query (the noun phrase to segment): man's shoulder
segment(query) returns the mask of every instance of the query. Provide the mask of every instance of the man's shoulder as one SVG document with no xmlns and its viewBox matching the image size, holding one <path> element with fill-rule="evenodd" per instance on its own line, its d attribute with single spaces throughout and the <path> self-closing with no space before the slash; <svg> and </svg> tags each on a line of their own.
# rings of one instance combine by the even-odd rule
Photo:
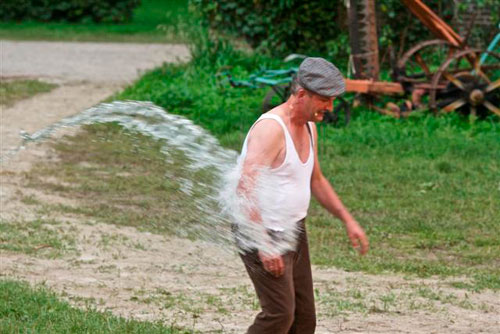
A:
<svg viewBox="0 0 500 334">
<path fill-rule="evenodd" d="M 275 119 L 271 118 L 260 118 L 255 124 L 250 132 L 249 136 L 258 136 L 263 135 L 273 137 L 279 137 L 283 136 L 283 131 L 282 127 L 279 122 Z"/>
<path fill-rule="evenodd" d="M 284 132 L 281 125 L 276 120 L 269 118 L 263 118 L 258 121 L 253 127 L 249 134 L 248 138 L 250 147 L 262 149 L 266 147 L 270 147 L 277 148 L 281 147 L 285 140 Z"/>
</svg>

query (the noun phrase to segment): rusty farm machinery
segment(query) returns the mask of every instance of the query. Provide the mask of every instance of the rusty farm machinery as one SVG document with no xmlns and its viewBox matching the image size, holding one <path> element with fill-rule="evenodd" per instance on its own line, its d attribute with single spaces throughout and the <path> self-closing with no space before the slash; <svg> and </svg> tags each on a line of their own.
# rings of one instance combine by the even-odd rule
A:
<svg viewBox="0 0 500 334">
<path fill-rule="evenodd" d="M 378 48 L 375 18 L 375 0 L 350 0 L 349 12 L 350 38 L 355 79 L 347 81 L 348 90 L 372 95 L 383 94 L 396 94 L 403 97 L 403 103 L 399 106 L 391 102 L 383 108 L 372 106 L 378 111 L 399 117 L 417 109 L 426 108 L 436 113 L 439 111 L 448 112 L 456 111 L 461 113 L 484 117 L 492 113 L 500 117 L 500 54 L 493 52 L 500 38 L 500 32 L 486 50 L 467 47 L 467 39 L 460 36 L 445 22 L 420 0 L 402 0 L 408 9 L 432 32 L 436 39 L 421 42 L 410 48 L 392 67 L 392 82 L 379 82 Z"/>
</svg>

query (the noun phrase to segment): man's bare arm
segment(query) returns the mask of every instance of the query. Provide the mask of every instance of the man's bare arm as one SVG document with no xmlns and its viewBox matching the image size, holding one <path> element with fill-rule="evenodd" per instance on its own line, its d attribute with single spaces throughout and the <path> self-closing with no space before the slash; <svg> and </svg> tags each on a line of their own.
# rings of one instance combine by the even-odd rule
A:
<svg viewBox="0 0 500 334">
<path fill-rule="evenodd" d="M 257 200 L 253 198 L 255 186 L 260 171 L 264 168 L 271 168 L 283 149 L 286 149 L 284 135 L 283 131 L 278 123 L 272 120 L 263 120 L 256 124 L 250 133 L 247 144 L 247 153 L 242 168 L 242 173 L 238 187 L 238 192 L 250 200 L 246 201 L 250 204 L 249 211 L 249 219 L 255 223 L 262 224 L 262 218 L 258 207 L 256 206 Z M 277 277 L 283 275 L 285 269 L 283 260 L 281 255 L 268 255 L 260 250 L 258 254 L 265 270 Z M 269 236 L 266 234 L 261 237 L 265 239 Z"/>
<path fill-rule="evenodd" d="M 245 196 L 251 197 L 259 172 L 264 168 L 270 168 L 277 158 L 282 149 L 284 149 L 284 135 L 280 125 L 276 122 L 271 120 L 262 120 L 256 124 L 248 136 L 246 156 L 242 166 L 242 173 L 240 181 L 238 185 L 238 191 Z"/>
<path fill-rule="evenodd" d="M 311 181 L 311 189 L 312 193 L 319 203 L 331 213 L 342 221 L 346 228 L 348 236 L 352 243 L 353 247 L 357 248 L 361 246 L 360 251 L 361 254 L 365 254 L 368 250 L 369 246 L 367 238 L 363 230 L 344 205 L 334 190 L 330 183 L 323 174 L 319 164 L 317 144 L 317 133 L 315 125 L 313 133 L 315 140 L 315 161 Z"/>
</svg>

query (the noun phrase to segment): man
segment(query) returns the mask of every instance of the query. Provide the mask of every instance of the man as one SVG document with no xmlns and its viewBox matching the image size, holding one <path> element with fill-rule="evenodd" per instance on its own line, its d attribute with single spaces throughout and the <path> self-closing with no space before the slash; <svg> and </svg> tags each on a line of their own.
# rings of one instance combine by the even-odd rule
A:
<svg viewBox="0 0 500 334">
<path fill-rule="evenodd" d="M 358 248 L 361 254 L 368 252 L 368 242 L 363 230 L 344 206 L 327 179 L 323 175 L 318 161 L 317 152 L 318 135 L 314 122 L 322 121 L 325 111 L 332 111 L 334 98 L 345 91 L 345 83 L 340 72 L 334 65 L 322 58 L 306 58 L 302 63 L 292 85 L 292 94 L 287 101 L 261 116 L 250 130 L 242 150 L 242 174 L 238 187 L 240 193 L 250 198 L 262 168 L 267 168 L 277 182 L 275 188 L 286 195 L 276 197 L 274 208 L 278 212 L 286 212 L 299 231 L 296 240 L 295 249 L 282 254 L 276 254 L 263 247 L 242 254 L 241 256 L 258 295 L 262 310 L 248 330 L 248 334 L 314 334 L 316 324 L 314 298 L 307 237 L 304 222 L 312 193 L 322 206 L 344 223 L 353 247 Z M 271 235 L 280 230 L 280 222 L 264 220 L 259 207 L 253 206 L 248 214 L 253 223 L 263 225 L 269 230 Z"/>
</svg>

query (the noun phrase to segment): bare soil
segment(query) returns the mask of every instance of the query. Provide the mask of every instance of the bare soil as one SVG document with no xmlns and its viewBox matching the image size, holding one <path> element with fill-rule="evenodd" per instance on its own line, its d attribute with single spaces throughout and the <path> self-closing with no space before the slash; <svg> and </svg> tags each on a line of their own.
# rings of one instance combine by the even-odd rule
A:
<svg viewBox="0 0 500 334">
<path fill-rule="evenodd" d="M 44 283 L 75 305 L 84 307 L 90 305 L 123 316 L 146 320 L 159 320 L 207 333 L 243 333 L 259 309 L 251 284 L 235 251 L 201 241 L 192 241 L 144 232 L 134 228 L 104 224 L 79 215 L 64 215 L 41 211 L 40 205 L 26 204 L 22 199 L 32 195 L 42 203 L 78 205 L 74 201 L 43 191 L 28 188 L 22 172 L 29 170 L 35 162 L 58 159 L 47 143 L 35 143 L 1 163 L 0 220 L 21 222 L 37 218 L 58 220 L 64 230 L 76 237 L 76 249 L 69 249 L 62 257 L 52 258 L 46 256 L 47 249 L 41 247 L 34 256 L 0 250 L 0 274 L 2 278 L 14 278 L 36 283 Z M 497 333 L 500 326 L 500 293 L 487 290 L 477 293 L 450 287 L 451 279 L 419 279 L 390 274 L 374 275 L 347 272 L 333 268 L 313 267 L 318 313 L 318 333 Z M 20 102 L 2 112 L 2 154 L 21 143 L 16 134 L 22 129 L 31 133 L 53 122 L 91 106 L 124 86 L 126 82 L 92 81 L 92 74 L 83 81 L 62 75 L 56 78 L 62 86 L 50 93 Z M 61 62 L 85 53 L 64 52 L 66 43 L 58 43 L 57 52 L 46 57 L 60 57 Z M 34 67 L 26 67 L 26 73 L 12 71 L 11 75 L 22 75 L 47 78 L 50 74 L 37 72 Z M 141 68 L 131 60 L 119 66 L 109 57 L 108 67 L 122 74 L 122 66 Z M 19 48 L 26 59 L 40 49 L 36 46 Z M 58 62 L 52 59 L 43 66 L 45 72 L 52 66 L 55 74 L 59 75 Z M 101 53 L 97 45 L 95 51 L 86 55 L 96 57 Z M 141 44 L 135 52 L 145 53 Z M 3 75 L 10 73 L 6 62 Z"/>
</svg>

